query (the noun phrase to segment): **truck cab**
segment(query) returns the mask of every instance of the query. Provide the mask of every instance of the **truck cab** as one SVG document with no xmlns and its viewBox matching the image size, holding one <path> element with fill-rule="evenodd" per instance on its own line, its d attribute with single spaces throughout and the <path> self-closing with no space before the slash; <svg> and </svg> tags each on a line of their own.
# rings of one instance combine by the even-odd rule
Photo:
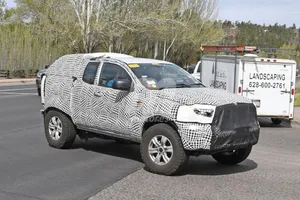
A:
<svg viewBox="0 0 300 200">
<path fill-rule="evenodd" d="M 200 72 L 201 70 L 201 61 L 198 61 L 197 64 L 191 65 L 187 70 L 190 74 L 198 80 L 200 80 L 201 76 Z"/>
</svg>

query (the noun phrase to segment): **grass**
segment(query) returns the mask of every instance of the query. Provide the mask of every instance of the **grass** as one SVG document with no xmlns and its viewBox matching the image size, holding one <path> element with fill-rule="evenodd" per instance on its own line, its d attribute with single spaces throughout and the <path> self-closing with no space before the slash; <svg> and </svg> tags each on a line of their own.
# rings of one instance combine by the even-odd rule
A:
<svg viewBox="0 0 300 200">
<path fill-rule="evenodd" d="M 295 107 L 300 107 L 300 86 L 297 86 L 296 89 L 295 103 Z"/>
</svg>

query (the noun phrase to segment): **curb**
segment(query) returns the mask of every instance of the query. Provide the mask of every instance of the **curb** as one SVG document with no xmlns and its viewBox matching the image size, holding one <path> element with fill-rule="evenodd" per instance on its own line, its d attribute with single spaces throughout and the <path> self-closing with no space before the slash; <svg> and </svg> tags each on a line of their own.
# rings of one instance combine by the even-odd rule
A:
<svg viewBox="0 0 300 200">
<path fill-rule="evenodd" d="M 35 78 L 31 78 L 33 79 L 6 79 L 0 80 L 0 84 L 9 83 L 24 83 L 31 82 L 35 82 Z"/>
</svg>

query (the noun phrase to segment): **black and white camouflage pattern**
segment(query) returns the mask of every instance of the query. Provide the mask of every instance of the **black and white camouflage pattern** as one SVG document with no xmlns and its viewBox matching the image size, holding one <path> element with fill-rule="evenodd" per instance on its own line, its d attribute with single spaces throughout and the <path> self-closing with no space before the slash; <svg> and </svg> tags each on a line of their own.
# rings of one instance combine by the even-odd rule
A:
<svg viewBox="0 0 300 200">
<path fill-rule="evenodd" d="M 45 86 L 44 109 L 55 108 L 60 110 L 70 116 L 75 124 L 80 127 L 88 127 L 97 130 L 111 131 L 111 134 L 119 137 L 128 139 L 139 142 L 141 141 L 144 124 L 150 119 L 155 116 L 160 116 L 173 122 L 177 126 L 178 132 L 181 137 L 184 148 L 188 150 L 208 150 L 211 148 L 212 134 L 212 129 L 211 124 L 191 123 L 185 123 L 176 121 L 178 109 L 182 105 L 191 105 L 198 104 L 218 106 L 235 103 L 251 103 L 250 99 L 221 90 L 217 90 L 209 88 L 181 88 L 158 90 L 149 90 L 144 87 L 125 63 L 118 59 L 104 58 L 99 59 L 99 61 L 111 62 L 122 66 L 132 78 L 134 83 L 134 91 L 130 92 L 120 91 L 105 87 L 97 86 L 98 75 L 93 86 L 82 81 L 82 77 L 86 66 L 90 61 L 91 56 L 87 54 L 75 54 L 61 57 L 52 64 L 47 71 L 47 76 Z M 71 78 L 76 76 L 77 80 L 73 82 Z M 100 94 L 98 98 L 94 93 Z M 136 103 L 140 100 L 141 104 Z"/>
</svg>

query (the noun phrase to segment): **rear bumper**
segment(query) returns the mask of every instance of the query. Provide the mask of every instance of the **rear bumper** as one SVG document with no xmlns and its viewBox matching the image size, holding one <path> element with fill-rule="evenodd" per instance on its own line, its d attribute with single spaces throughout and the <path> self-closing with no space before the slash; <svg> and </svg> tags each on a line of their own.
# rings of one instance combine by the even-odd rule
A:
<svg viewBox="0 0 300 200">
<path fill-rule="evenodd" d="M 186 150 L 207 152 L 210 153 L 233 150 L 235 149 L 244 148 L 248 146 L 257 144 L 259 139 L 260 129 L 259 123 L 257 119 L 256 113 L 256 109 L 253 104 L 241 104 L 239 105 L 228 105 L 217 107 L 214 119 L 211 124 L 187 123 L 177 123 L 179 133 L 182 139 L 183 145 Z"/>
</svg>

